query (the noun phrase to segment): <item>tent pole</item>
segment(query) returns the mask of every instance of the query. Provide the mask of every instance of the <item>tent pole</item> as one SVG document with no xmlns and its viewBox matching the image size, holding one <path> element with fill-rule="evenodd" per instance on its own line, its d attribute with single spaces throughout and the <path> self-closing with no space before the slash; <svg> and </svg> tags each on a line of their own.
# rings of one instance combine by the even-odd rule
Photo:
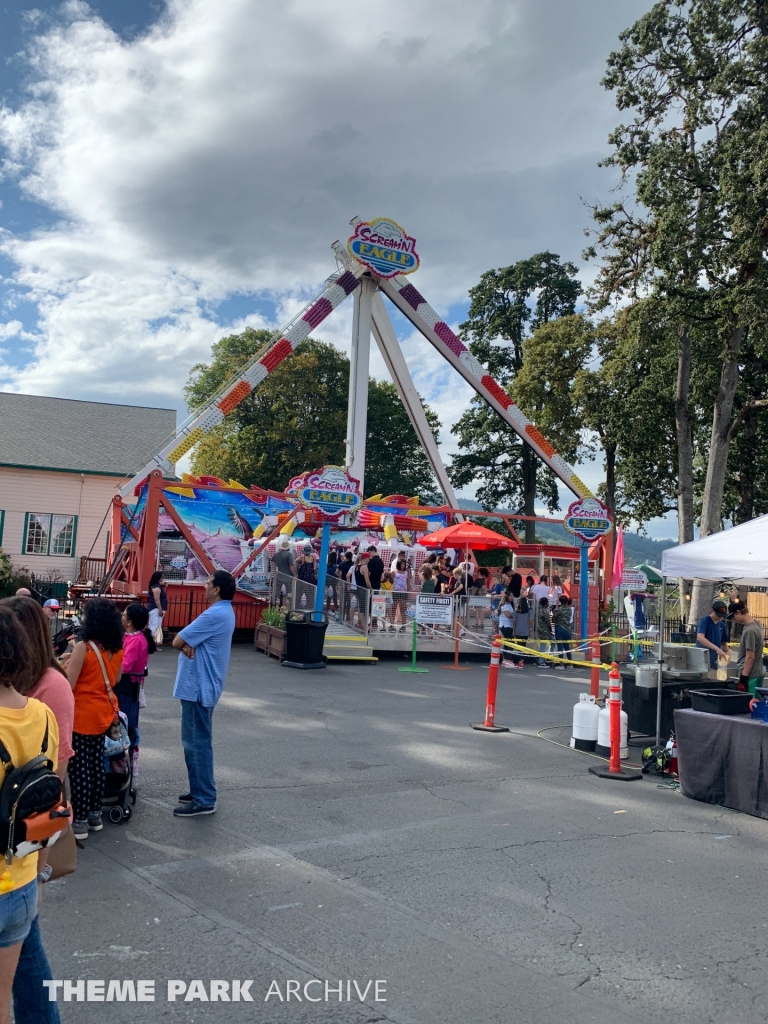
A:
<svg viewBox="0 0 768 1024">
<path fill-rule="evenodd" d="M 663 655 L 666 609 L 666 586 L 667 578 L 663 574 L 662 579 L 661 602 L 659 632 L 659 654 L 657 699 L 656 720 L 656 736 L 655 741 L 656 747 L 660 745 L 662 703 L 663 675 Z"/>
</svg>

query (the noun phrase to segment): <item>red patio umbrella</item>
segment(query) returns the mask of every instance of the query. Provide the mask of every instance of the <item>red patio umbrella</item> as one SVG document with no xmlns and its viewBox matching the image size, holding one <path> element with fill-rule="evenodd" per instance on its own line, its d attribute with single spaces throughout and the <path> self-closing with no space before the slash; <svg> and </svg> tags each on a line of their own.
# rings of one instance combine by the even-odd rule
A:
<svg viewBox="0 0 768 1024">
<path fill-rule="evenodd" d="M 501 548 L 513 549 L 519 546 L 515 541 L 471 521 L 467 521 L 442 528 L 419 539 L 418 544 L 429 547 L 448 547 L 456 549 L 489 550 Z"/>
</svg>

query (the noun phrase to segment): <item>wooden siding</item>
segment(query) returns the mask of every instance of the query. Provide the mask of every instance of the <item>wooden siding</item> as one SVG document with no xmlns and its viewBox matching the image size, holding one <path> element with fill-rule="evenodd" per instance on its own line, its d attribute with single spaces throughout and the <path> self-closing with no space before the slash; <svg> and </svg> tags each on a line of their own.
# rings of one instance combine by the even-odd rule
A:
<svg viewBox="0 0 768 1024">
<path fill-rule="evenodd" d="M 24 567 L 34 573 L 45 574 L 55 569 L 67 580 L 77 579 L 80 555 L 88 555 L 95 540 L 92 555 L 104 558 L 107 533 L 110 528 L 110 515 L 104 519 L 122 478 L 75 473 L 0 467 L 0 509 L 5 511 L 2 547 L 18 568 Z M 23 553 L 25 516 L 28 512 L 61 514 L 77 516 L 76 549 L 73 556 L 31 555 Z"/>
</svg>

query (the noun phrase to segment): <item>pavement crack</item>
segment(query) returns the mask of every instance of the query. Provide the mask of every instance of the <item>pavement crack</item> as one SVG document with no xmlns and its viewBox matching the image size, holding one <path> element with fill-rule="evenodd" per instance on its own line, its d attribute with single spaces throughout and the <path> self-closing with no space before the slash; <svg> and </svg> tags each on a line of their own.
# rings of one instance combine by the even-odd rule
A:
<svg viewBox="0 0 768 1024">
<path fill-rule="evenodd" d="M 512 849 L 547 844 L 557 844 L 592 841 L 610 839 L 625 839 L 637 836 L 647 836 L 656 834 L 669 835 L 697 835 L 714 836 L 716 832 L 708 830 L 664 829 L 650 829 L 619 834 L 613 833 L 592 833 L 588 835 L 580 836 L 536 839 L 518 843 L 512 843 L 496 848 L 500 853 Z"/>
</svg>

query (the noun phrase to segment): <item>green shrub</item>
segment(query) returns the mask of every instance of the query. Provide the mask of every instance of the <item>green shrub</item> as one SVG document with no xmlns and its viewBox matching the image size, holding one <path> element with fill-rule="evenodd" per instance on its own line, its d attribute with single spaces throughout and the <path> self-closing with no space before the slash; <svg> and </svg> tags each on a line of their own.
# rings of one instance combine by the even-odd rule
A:
<svg viewBox="0 0 768 1024">
<path fill-rule="evenodd" d="M 261 622 L 265 625 L 280 629 L 285 629 L 285 620 L 284 616 L 279 609 L 272 607 L 268 607 L 262 612 Z"/>
<path fill-rule="evenodd" d="M 28 570 L 24 568 L 16 569 L 13 565 L 9 555 L 0 547 L 0 598 L 14 595 L 17 590 L 22 587 L 31 588 L 31 581 Z"/>
</svg>

